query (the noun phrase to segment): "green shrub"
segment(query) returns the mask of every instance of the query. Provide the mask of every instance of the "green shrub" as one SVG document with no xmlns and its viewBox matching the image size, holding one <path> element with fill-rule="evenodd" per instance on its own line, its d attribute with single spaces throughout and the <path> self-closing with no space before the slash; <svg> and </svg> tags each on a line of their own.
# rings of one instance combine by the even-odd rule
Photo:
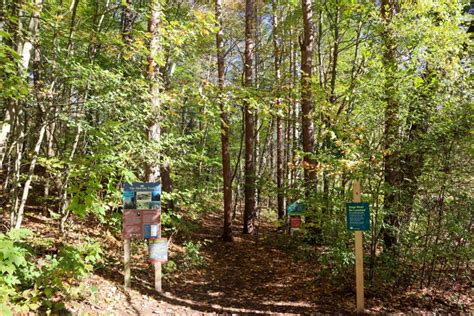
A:
<svg viewBox="0 0 474 316">
<path fill-rule="evenodd" d="M 171 260 L 168 260 L 163 266 L 163 272 L 165 275 L 170 274 L 171 274 L 177 269 L 177 265 L 175 261 Z"/>
<path fill-rule="evenodd" d="M 52 307 L 53 300 L 58 294 L 69 298 L 69 291 L 76 281 L 85 276 L 93 270 L 95 264 L 100 263 L 102 252 L 98 243 L 86 243 L 76 246 L 68 245 L 62 248 L 57 255 L 50 255 L 46 256 L 46 265 L 42 268 L 41 273 L 34 286 L 42 293 L 45 300 L 43 304 L 47 307 Z"/>
<path fill-rule="evenodd" d="M 13 312 L 25 312 L 42 308 L 48 309 L 61 307 L 62 303 L 57 304 L 58 301 L 69 298 L 69 293 L 79 279 L 90 273 L 101 260 L 102 251 L 97 243 L 91 241 L 75 246 L 68 245 L 64 247 L 56 255 L 48 255 L 42 258 L 36 258 L 31 247 L 25 242 L 25 238 L 31 235 L 31 231 L 24 229 L 12 230 L 6 234 L 0 234 L 0 311 L 2 315 Z"/>
<path fill-rule="evenodd" d="M 334 247 L 328 247 L 321 257 L 321 274 L 329 279 L 334 284 L 341 288 L 350 287 L 353 282 L 354 276 L 354 271 L 355 257 L 353 249 L 347 247 L 344 243 L 341 243 Z"/>
<path fill-rule="evenodd" d="M 38 269 L 30 262 L 31 253 L 21 241 L 32 233 L 28 230 L 24 229 L 12 230 L 6 234 L 0 234 L 0 310 L 4 311 L 8 310 L 12 311 L 12 302 L 17 308 L 14 309 L 21 311 L 30 310 L 34 310 L 39 307 L 38 300 L 31 296 L 36 296 L 34 291 L 27 291 L 23 288 L 25 284 L 32 284 L 33 280 L 40 275 Z"/>
<path fill-rule="evenodd" d="M 188 241 L 184 243 L 185 254 L 184 255 L 184 264 L 185 268 L 190 268 L 194 266 L 203 266 L 204 264 L 204 259 L 200 253 L 201 246 L 202 246 L 201 242 L 193 243 L 192 241 Z"/>
</svg>

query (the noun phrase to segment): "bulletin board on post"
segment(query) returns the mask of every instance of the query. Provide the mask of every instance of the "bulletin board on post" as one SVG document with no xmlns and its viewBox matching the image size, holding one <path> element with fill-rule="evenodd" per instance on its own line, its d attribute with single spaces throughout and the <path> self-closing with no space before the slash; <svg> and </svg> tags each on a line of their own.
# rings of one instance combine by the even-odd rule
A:
<svg viewBox="0 0 474 316">
<path fill-rule="evenodd" d="M 161 237 L 161 223 L 160 219 L 161 205 L 161 187 L 160 183 L 136 183 L 128 184 L 128 183 L 124 185 L 123 198 L 123 206 L 124 210 L 123 215 L 123 233 L 124 239 L 142 239 L 157 238 Z"/>
<path fill-rule="evenodd" d="M 131 278 L 131 240 L 148 240 L 149 247 L 149 262 L 153 262 L 155 269 L 155 287 L 157 291 L 161 291 L 161 263 L 167 261 L 167 238 L 162 238 L 161 221 L 161 183 L 156 182 L 152 183 L 126 183 L 123 187 L 123 227 L 124 249 L 124 265 L 125 287 L 129 287 Z"/>
</svg>

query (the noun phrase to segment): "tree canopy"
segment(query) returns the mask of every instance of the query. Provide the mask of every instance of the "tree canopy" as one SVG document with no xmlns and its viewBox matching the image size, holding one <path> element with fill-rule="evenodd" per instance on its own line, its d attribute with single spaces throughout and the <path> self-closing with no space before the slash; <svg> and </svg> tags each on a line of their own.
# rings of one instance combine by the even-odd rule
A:
<svg viewBox="0 0 474 316">
<path fill-rule="evenodd" d="M 474 3 L 465 0 L 411 1 L 295 0 L 189 1 L 5 0 L 0 3 L 0 215 L 0 310 L 54 309 L 59 293 L 70 291 L 62 280 L 80 279 L 100 266 L 107 267 L 103 238 L 87 239 L 87 230 L 74 242 L 75 228 L 91 224 L 120 241 L 122 226 L 122 190 L 124 182 L 162 182 L 162 230 L 186 250 L 186 257 L 171 254 L 172 264 L 192 267 L 203 263 L 195 237 L 197 224 L 211 219 L 220 230 L 213 230 L 213 239 L 221 238 L 219 265 L 236 264 L 225 260 L 225 249 L 245 238 L 258 240 L 260 230 L 268 232 L 266 239 L 298 250 L 302 265 L 315 261 L 320 277 L 346 294 L 353 284 L 353 233 L 345 229 L 345 203 L 352 201 L 352 181 L 361 181 L 363 201 L 370 203 L 371 225 L 364 241 L 367 287 L 370 294 L 430 288 L 465 295 L 472 276 L 474 200 L 472 124 L 473 120 Z M 300 230 L 290 237 L 288 207 L 303 204 L 305 219 Z M 63 236 L 52 252 L 44 244 L 52 236 Z M 470 307 L 450 302 L 451 311 L 469 311 Z M 257 253 L 258 243 L 244 246 Z M 44 232 L 33 223 L 48 223 Z M 176 270 L 167 267 L 170 278 Z"/>
</svg>

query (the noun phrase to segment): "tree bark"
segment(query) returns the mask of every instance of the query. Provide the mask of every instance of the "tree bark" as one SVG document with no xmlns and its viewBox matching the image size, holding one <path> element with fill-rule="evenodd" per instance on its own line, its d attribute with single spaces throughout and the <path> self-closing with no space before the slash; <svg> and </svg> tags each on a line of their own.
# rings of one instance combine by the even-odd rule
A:
<svg viewBox="0 0 474 316">
<path fill-rule="evenodd" d="M 314 150 L 314 135 L 313 116 L 312 78 L 312 62 L 314 35 L 312 0 L 302 0 L 303 22 L 303 35 L 300 41 L 301 55 L 301 98 L 302 120 L 303 147 L 304 155 L 303 165 L 304 167 L 304 179 L 306 196 L 315 191 L 317 187 L 317 179 L 315 169 L 315 163 L 311 156 Z"/>
<path fill-rule="evenodd" d="M 281 56 L 279 39 L 278 10 L 277 12 L 278 0 L 273 0 L 272 5 L 273 40 L 275 76 L 275 88 L 277 96 L 275 103 L 276 117 L 277 145 L 276 153 L 277 185 L 277 207 L 278 219 L 282 219 L 285 214 L 283 185 L 284 181 L 283 166 L 283 129 L 282 118 L 283 112 L 281 108 L 281 99 L 280 95 L 281 83 Z"/>
<path fill-rule="evenodd" d="M 256 192 L 255 181 L 255 166 L 254 143 L 255 139 L 254 132 L 254 109 L 251 108 L 248 101 L 245 101 L 244 108 L 245 143 L 245 180 L 244 184 L 245 206 L 244 213 L 243 234 L 253 234 L 256 202 L 255 196 Z M 244 66 L 244 86 L 248 88 L 252 87 L 252 77 L 254 38 L 255 21 L 254 14 L 254 0 L 246 0 L 246 11 L 245 18 L 246 22 L 245 31 L 245 43 Z"/>
<path fill-rule="evenodd" d="M 70 8 L 72 11 L 71 21 L 69 29 L 68 43 L 67 48 L 68 53 L 67 54 L 69 57 L 72 53 L 73 47 L 73 36 L 76 18 L 77 14 L 77 10 L 79 2 L 79 0 L 73 0 L 71 4 L 71 8 Z"/>
<path fill-rule="evenodd" d="M 23 40 L 22 36 L 23 30 L 23 24 L 22 19 L 17 19 L 7 24 L 4 21 L 6 15 L 18 16 L 18 17 L 23 15 L 22 3 L 24 3 L 20 0 L 11 4 L 11 12 L 8 12 L 6 3 L 2 2 L 1 9 L 2 9 L 1 13 L 2 27 L 6 27 L 13 34 L 12 38 L 6 38 L 2 39 L 11 46 L 10 48 L 16 51 L 18 55 L 22 59 L 18 60 L 10 54 L 8 56 L 11 62 L 17 64 L 18 75 L 21 76 L 26 77 L 26 70 L 22 69 L 22 64 L 26 63 L 22 55 L 23 51 Z M 18 101 L 11 98 L 6 98 L 5 102 L 7 107 L 0 131 L 0 165 L 1 167 L 6 156 L 7 156 L 9 139 L 15 126 L 22 112 L 22 108 Z M 33 26 L 33 31 L 38 24 L 35 22 L 29 26 Z M 9 182 L 6 182 L 3 188 L 6 191 Z M 38 20 L 40 19 L 35 19 L 34 14 L 31 20 Z M 28 51 L 29 58 L 32 54 Z M 29 59 L 27 59 L 27 65 L 28 67 Z M 8 172 L 5 178 L 9 177 Z M 18 137 L 15 141 L 19 141 Z M 29 45 L 31 50 L 32 45 Z"/>
<path fill-rule="evenodd" d="M 60 204 L 60 212 L 61 216 L 59 228 L 62 233 L 65 231 L 65 225 L 69 215 L 69 204 L 68 193 L 69 181 L 71 173 L 71 167 L 73 160 L 75 154 L 79 143 L 80 137 L 82 130 L 79 124 L 76 129 L 76 133 L 71 151 L 71 152 L 68 158 L 68 164 L 66 168 L 65 174 L 65 180 L 64 180 L 62 192 Z"/>
<path fill-rule="evenodd" d="M 18 102 L 13 102 L 15 105 L 13 115 L 10 119 L 17 122 L 16 126 L 17 136 L 15 167 L 15 178 L 12 191 L 13 193 L 14 202 L 10 212 L 11 216 L 10 221 L 11 227 L 20 228 L 22 223 L 24 210 L 25 208 L 34 171 L 46 128 L 46 122 L 41 123 L 38 137 L 33 150 L 27 177 L 24 184 L 20 186 L 20 181 L 22 156 L 24 148 L 20 143 L 24 141 L 24 137 L 25 133 L 24 128 L 25 126 L 22 121 L 24 119 L 22 114 L 23 110 L 22 105 Z M 17 49 L 21 57 L 19 71 L 21 76 L 28 77 L 28 72 L 33 45 L 37 38 L 39 30 L 40 16 L 42 8 L 42 0 L 35 0 L 34 4 L 38 10 L 34 11 L 30 20 L 28 29 L 30 37 L 21 44 L 21 31 L 22 27 L 21 21 L 18 21 L 18 45 Z M 19 14 L 22 9 L 18 6 Z M 24 188 L 22 189 L 20 198 L 20 187 Z"/>
<path fill-rule="evenodd" d="M 132 32 L 133 20 L 132 16 L 133 14 L 132 10 L 133 0 L 124 0 L 126 1 L 122 1 L 123 5 L 122 18 L 122 38 L 124 43 L 127 47 L 131 45 L 132 41 Z"/>
<path fill-rule="evenodd" d="M 220 110 L 221 124 L 221 145 L 222 163 L 224 210 L 224 220 L 223 233 L 222 237 L 224 241 L 233 241 L 232 228 L 232 186 L 231 163 L 229 139 L 229 124 L 228 114 L 226 110 L 224 86 L 225 76 L 225 59 L 223 47 L 223 35 L 222 10 L 222 0 L 215 0 L 215 11 L 216 25 L 218 29 L 216 36 L 217 62 L 218 84 L 219 91 L 218 100 Z"/>
<path fill-rule="evenodd" d="M 265 141 L 261 142 L 260 131 L 264 125 L 264 120 L 260 118 L 258 108 L 253 111 L 254 117 L 254 153 L 255 175 L 255 179 L 259 179 L 263 173 L 263 165 L 259 163 L 263 158 L 264 150 L 266 143 Z M 255 90 L 259 90 L 260 52 L 259 42 L 260 32 L 260 24 L 258 6 L 258 1 L 253 0 L 254 10 L 253 14 L 254 18 L 254 26 L 253 51 L 253 66 L 254 64 L 253 73 L 254 83 L 253 87 Z M 261 200 L 261 185 L 256 184 L 255 213 L 259 209 Z M 260 152 L 261 143 L 264 149 Z"/>
<path fill-rule="evenodd" d="M 159 84 L 159 71 L 157 63 L 155 62 L 160 50 L 160 28 L 161 8 L 159 0 L 152 0 L 150 3 L 151 12 L 148 24 L 148 32 L 150 37 L 149 50 L 146 75 L 149 85 L 150 102 L 151 118 L 148 124 L 148 141 L 159 143 L 160 141 L 160 130 L 159 115 L 160 111 Z M 157 182 L 160 178 L 160 168 L 159 163 L 152 163 L 148 162 L 145 167 L 145 179 L 149 182 Z"/>
<path fill-rule="evenodd" d="M 384 227 L 382 234 L 386 249 L 392 249 L 398 242 L 397 231 L 400 225 L 398 210 L 400 206 L 400 201 L 399 192 L 401 179 L 400 178 L 400 160 L 398 144 L 399 134 L 399 103 L 396 97 L 396 90 L 395 75 L 397 68 L 396 45 L 392 28 L 391 21 L 397 10 L 396 0 L 382 0 L 381 15 L 384 22 L 384 30 L 382 35 L 384 44 L 383 61 L 385 68 L 386 75 L 385 82 L 385 107 L 384 140 L 383 144 L 384 154 L 384 178 L 385 184 L 384 203 L 384 207 L 386 215 L 384 219 Z"/>
<path fill-rule="evenodd" d="M 53 113 L 50 114 L 52 122 L 47 126 L 45 135 L 46 149 L 46 157 L 49 159 L 57 154 L 54 148 L 55 135 L 57 130 L 56 126 L 60 110 L 59 106 L 55 105 L 51 97 L 50 99 L 51 106 L 48 111 Z M 73 0 L 70 5 L 71 17 L 69 28 L 68 40 L 67 44 L 66 63 L 70 62 L 69 57 L 73 55 L 74 42 L 73 40 L 77 14 L 78 5 L 80 0 Z M 47 165 L 45 168 L 45 176 L 44 193 L 45 197 L 48 197 L 50 192 L 50 188 L 54 181 L 51 181 L 50 176 L 51 168 Z M 62 186 L 63 193 L 61 195 L 61 200 L 67 187 L 67 184 Z M 60 203 L 60 214 L 63 214 L 62 211 L 62 200 Z M 71 171 L 66 171 L 65 179 L 69 178 L 68 173 Z M 53 83 L 56 82 L 60 78 L 54 78 Z M 43 208 L 47 211 L 47 205 Z M 65 226 L 60 224 L 60 228 Z M 39 65 L 39 61 L 35 64 Z M 65 169 L 69 169 L 67 165 Z M 68 183 L 66 179 L 64 183 Z M 70 87 L 71 91 L 72 87 Z"/>
<path fill-rule="evenodd" d="M 167 194 L 165 198 L 166 203 L 162 203 L 162 211 L 165 212 L 172 211 L 174 208 L 174 201 L 172 197 L 173 188 L 173 184 L 172 180 L 171 175 L 170 157 L 162 155 L 160 159 L 161 163 L 160 170 L 161 181 L 162 187 L 163 192 Z M 165 65 L 159 68 L 160 78 L 161 82 L 160 92 L 167 91 L 170 87 L 171 81 L 171 77 L 174 70 L 174 64 L 171 60 L 171 52 L 169 48 L 163 52 L 164 55 Z M 164 127 L 160 127 L 160 138 L 164 136 L 167 132 L 167 128 Z M 165 103 L 160 110 L 161 113 L 166 112 L 167 108 Z M 161 114 L 159 118 L 162 118 Z"/>
<path fill-rule="evenodd" d="M 15 219 L 15 223 L 14 228 L 20 228 L 21 226 L 24 214 L 24 211 L 29 193 L 29 189 L 30 189 L 35 167 L 41 146 L 44 136 L 46 128 L 46 123 L 43 123 L 40 129 L 38 139 L 35 145 L 32 158 L 31 160 L 27 178 L 23 186 L 23 189 L 18 209 L 13 215 Z"/>
<path fill-rule="evenodd" d="M 15 111 L 14 102 L 11 100 L 7 100 L 5 101 L 7 104 L 7 108 L 5 112 L 5 116 L 3 121 L 2 124 L 0 132 L 0 167 L 1 165 L 2 167 L 5 156 L 6 156 L 8 140 L 10 135 L 11 130 L 15 115 Z"/>
<path fill-rule="evenodd" d="M 290 84 L 291 88 L 290 98 L 292 111 L 291 116 L 291 124 L 289 133 L 291 141 L 291 153 L 289 161 L 291 162 L 293 166 L 290 172 L 290 181 L 292 188 L 296 181 L 297 171 L 294 166 L 296 151 L 299 145 L 297 133 L 297 124 L 299 119 L 299 115 L 300 111 L 298 105 L 297 93 L 296 91 L 298 87 L 298 73 L 297 69 L 298 49 L 298 45 L 297 41 L 291 41 L 290 43 L 291 47 L 290 64 L 291 80 Z M 291 35 L 291 29 L 290 30 L 290 37 Z"/>
<path fill-rule="evenodd" d="M 341 14 L 338 0 L 335 3 L 336 6 L 333 19 L 334 38 L 330 66 L 331 64 L 330 77 L 330 88 L 329 103 L 335 106 L 337 101 L 336 90 L 336 86 L 338 71 L 339 47 L 340 37 L 339 26 L 340 16 Z M 324 171 L 322 176 L 323 180 L 322 182 L 323 188 L 323 206 L 322 211 L 327 214 L 330 210 L 330 185 L 331 181 L 330 177 L 326 171 Z M 327 130 L 330 131 L 333 127 L 333 123 L 329 115 L 322 113 L 321 115 L 322 121 Z M 330 135 L 327 132 L 323 139 L 322 143 L 323 150 L 327 150 L 331 143 Z M 317 50 L 321 50 L 319 46 Z M 317 55 L 321 55 L 319 51 Z"/>
<path fill-rule="evenodd" d="M 331 70 L 330 91 L 329 102 L 335 104 L 337 99 L 335 91 L 336 86 L 337 72 L 338 61 L 339 53 L 339 18 L 340 14 L 339 3 L 340 2 L 336 1 L 336 6 L 334 18 L 334 37 L 332 57 L 331 64 Z"/>
<path fill-rule="evenodd" d="M 11 128 L 11 124 L 12 114 L 13 109 L 11 106 L 11 102 L 8 102 L 8 100 L 4 100 L 7 106 L 6 107 L 3 120 L 1 124 L 0 135 L 0 169 L 2 170 L 0 173 L 3 179 L 3 170 L 2 166 L 4 157 L 6 153 L 6 149 L 8 141 L 8 136 L 10 132 Z M 5 9 L 5 5 L 2 0 L 0 3 L 0 33 L 5 32 L 5 16 L 7 12 L 6 7 Z M 0 42 L 2 43 L 5 41 L 3 36 L 0 34 Z M 0 190 L 4 190 L 5 186 L 4 184 L 0 184 Z"/>
</svg>

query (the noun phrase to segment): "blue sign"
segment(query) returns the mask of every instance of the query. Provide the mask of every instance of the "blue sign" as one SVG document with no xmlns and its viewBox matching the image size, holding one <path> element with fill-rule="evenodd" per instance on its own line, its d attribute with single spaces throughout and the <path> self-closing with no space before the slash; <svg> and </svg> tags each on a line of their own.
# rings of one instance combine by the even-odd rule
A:
<svg viewBox="0 0 474 316">
<path fill-rule="evenodd" d="M 124 191 L 130 191 L 134 192 L 141 191 L 146 191 L 151 192 L 156 191 L 160 193 L 161 193 L 161 185 L 159 182 L 155 183 L 139 183 L 133 182 L 135 183 L 125 183 L 124 186 Z"/>
<path fill-rule="evenodd" d="M 161 207 L 161 183 L 125 183 L 124 186 L 123 199 L 123 203 L 124 209 L 157 209 Z"/>
<path fill-rule="evenodd" d="M 124 209 L 135 209 L 136 200 L 135 197 L 135 192 L 129 191 L 124 191 L 123 194 L 123 205 Z"/>
<path fill-rule="evenodd" d="M 143 237 L 144 239 L 157 238 L 159 237 L 159 231 L 160 225 L 158 224 L 144 224 L 143 227 Z"/>
<path fill-rule="evenodd" d="M 347 228 L 350 231 L 363 231 L 370 230 L 370 215 L 369 204 L 366 202 L 354 202 L 346 204 Z"/>
</svg>

